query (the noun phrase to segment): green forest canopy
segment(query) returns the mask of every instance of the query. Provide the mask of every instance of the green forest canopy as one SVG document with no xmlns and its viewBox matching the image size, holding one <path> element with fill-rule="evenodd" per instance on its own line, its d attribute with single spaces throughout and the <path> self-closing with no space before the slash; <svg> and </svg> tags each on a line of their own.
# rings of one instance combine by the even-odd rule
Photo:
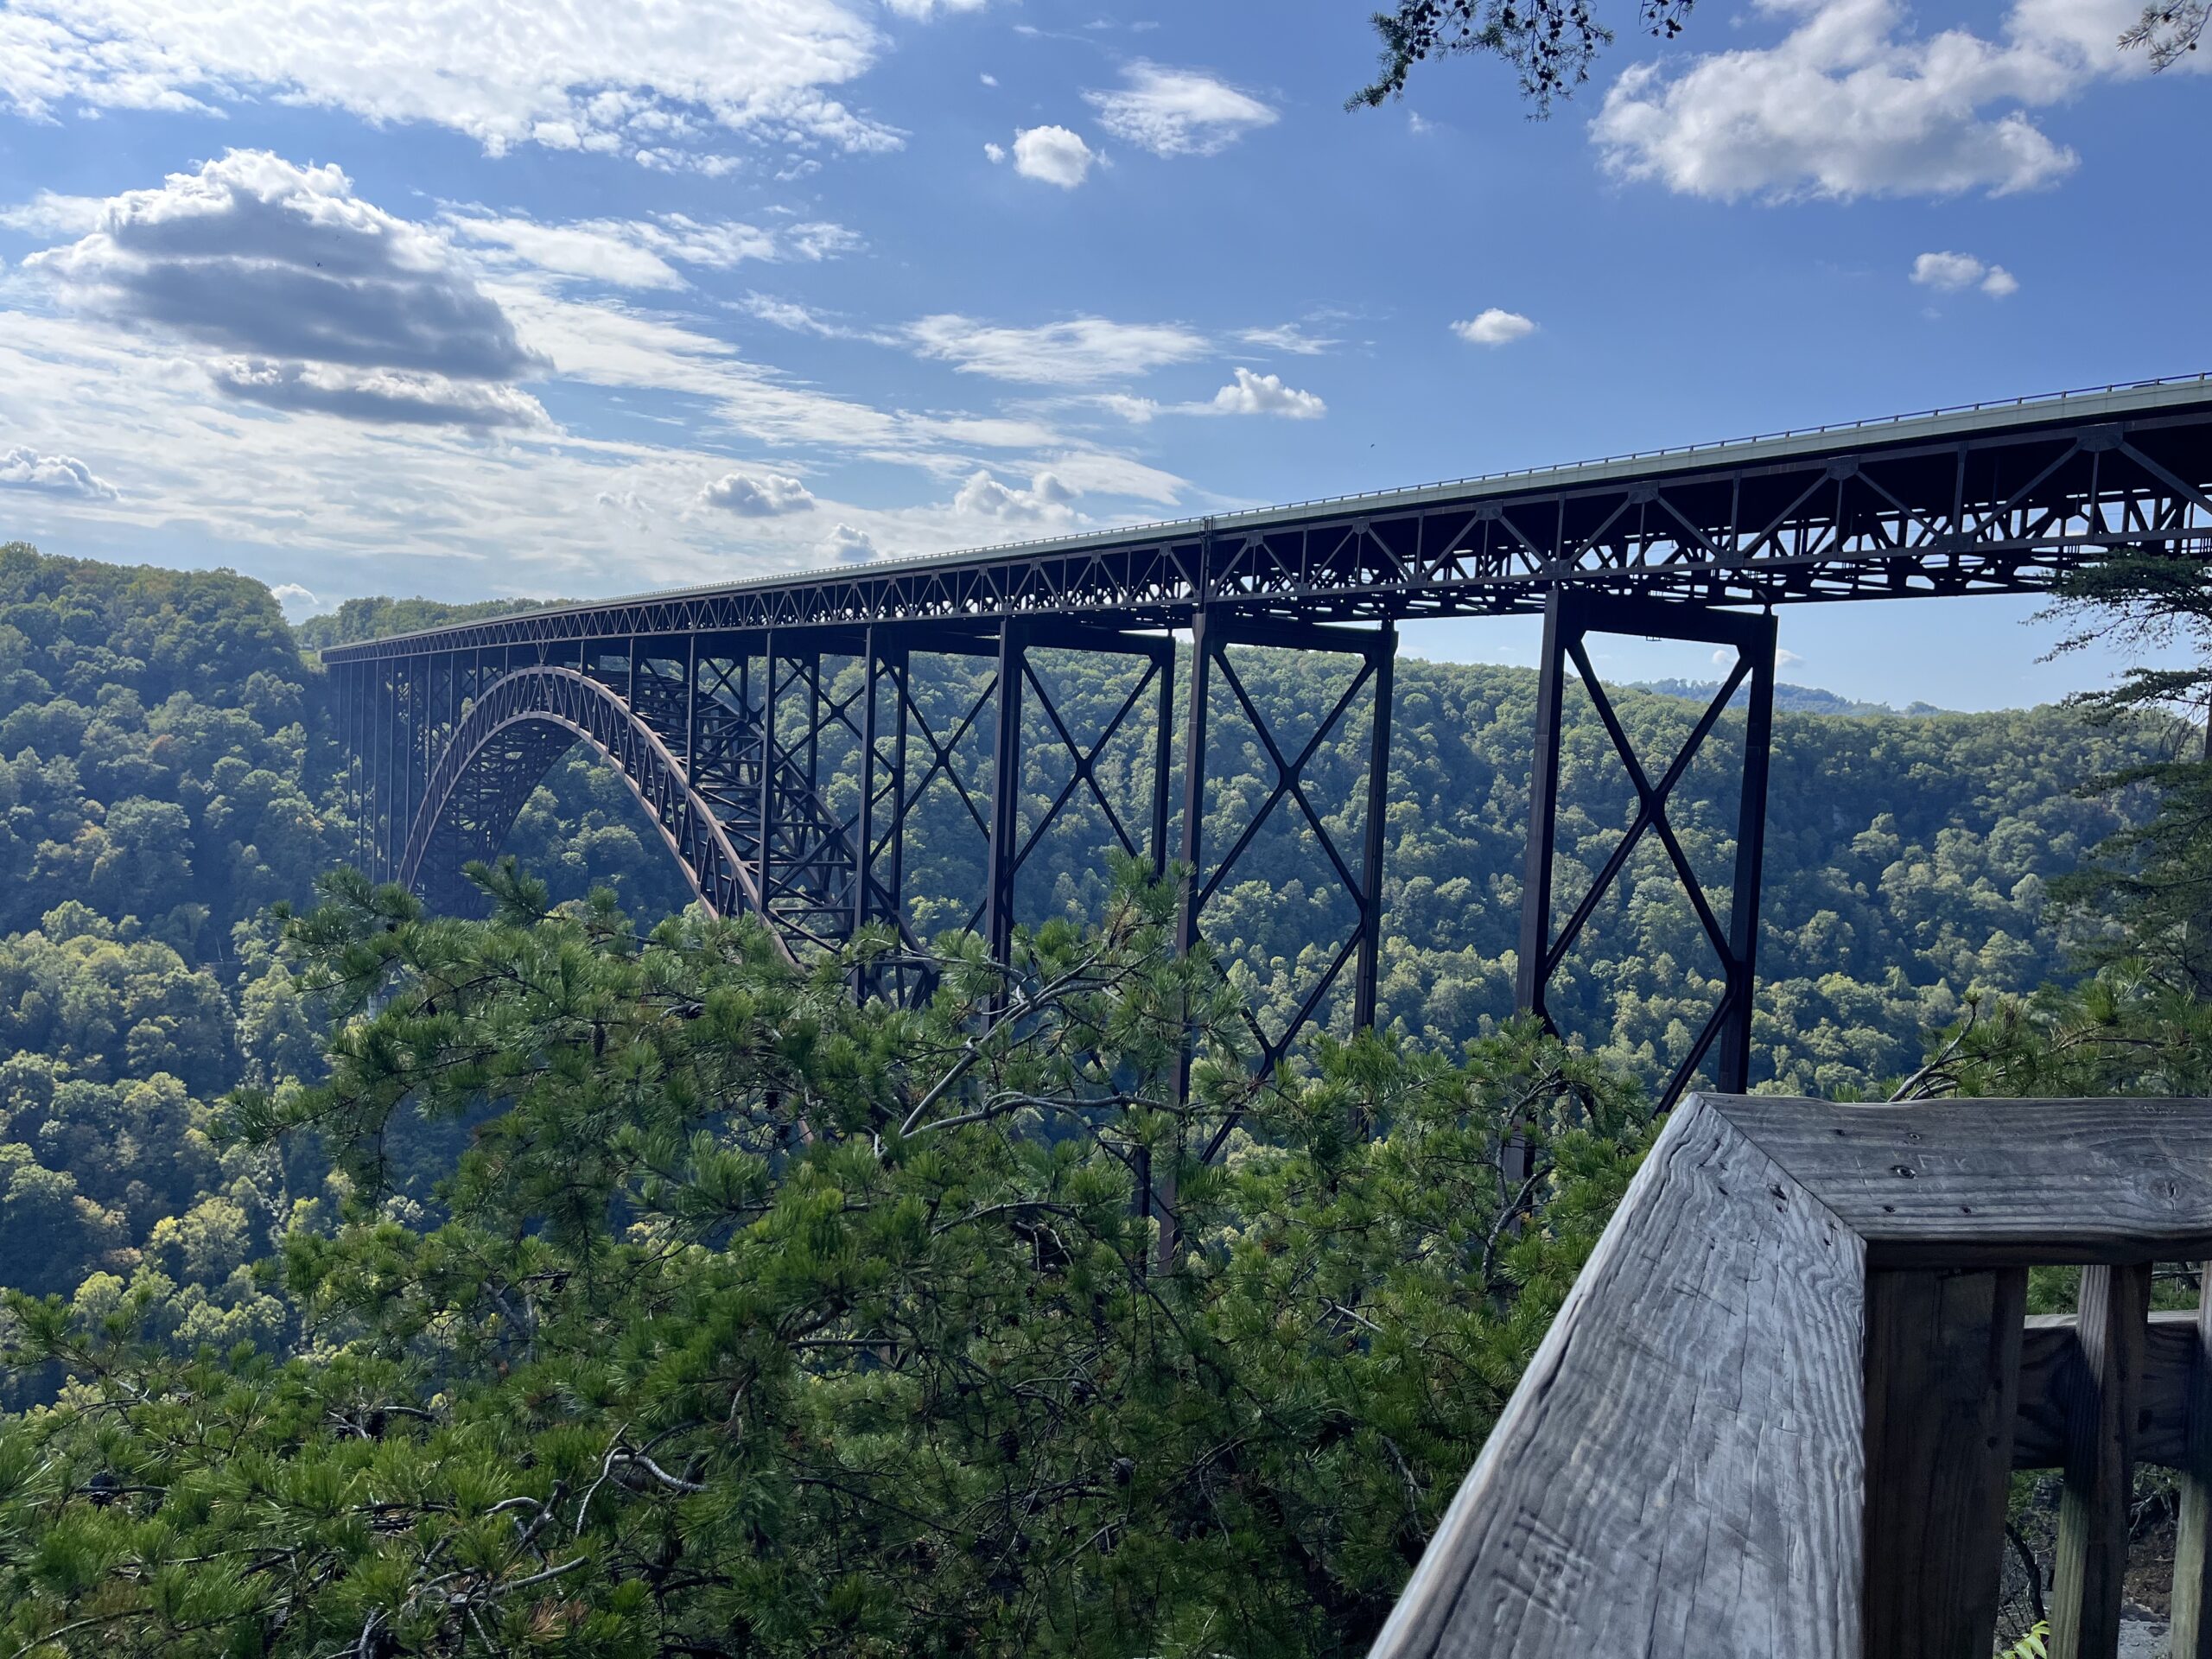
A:
<svg viewBox="0 0 2212 1659">
<path fill-rule="evenodd" d="M 175 1318 L 213 1337 L 251 1335 L 271 1313 L 242 1267 L 329 1197 L 320 1170 L 211 1141 L 211 1103 L 236 1084 L 272 1087 L 319 1075 L 315 1026 L 265 913 L 276 900 L 305 901 L 318 874 L 355 854 L 321 674 L 301 644 L 430 625 L 454 613 L 429 601 L 360 601 L 294 632 L 262 585 L 226 573 L 186 573 L 52 558 L 16 543 L 0 560 L 0 1281 L 44 1293 L 157 1268 L 184 1287 Z M 1866 1089 L 1917 1064 L 1924 1030 L 1953 1020 L 1970 991 L 2026 989 L 2067 971 L 2066 926 L 2046 903 L 2047 886 L 2130 816 L 2130 799 L 2077 797 L 2077 785 L 2158 748 L 2154 721 L 2098 730 L 2058 708 L 1980 715 L 1777 717 L 1756 1074 L 1781 1087 L 1832 1095 Z M 1449 1052 L 1510 1013 L 1534 677 L 1521 670 L 1406 660 L 1399 673 L 1389 819 L 1382 1013 L 1393 1028 Z M 1640 861 L 1554 1004 L 1599 1054 L 1649 1077 L 1684 1042 L 1711 995 L 1694 920 L 1661 868 Z M 508 848 L 563 900 L 605 885 L 646 921 L 683 905 L 680 879 L 619 779 L 574 753 L 531 798 Z M 1208 930 L 1256 1000 L 1284 1001 L 1349 906 L 1328 893 L 1310 836 L 1268 834 L 1208 914 Z M 1599 728 L 1585 717 L 1568 732 L 1561 892 L 1596 868 L 1630 802 Z M 944 926 L 976 891 L 975 858 L 939 791 L 912 842 L 918 924 Z M 1020 897 L 1025 917 L 1097 912 L 1109 880 L 1079 824 L 1033 865 Z M 1725 724 L 1708 773 L 1695 773 L 1678 827 L 1700 868 L 1719 874 L 1732 852 L 1733 801 Z M 1297 729 L 1330 686 L 1331 664 L 1259 652 L 1240 668 L 1269 718 Z M 1356 845 L 1364 714 L 1357 713 L 1318 758 L 1313 793 L 1342 845 Z M 1264 782 L 1264 757 L 1249 736 L 1218 721 L 1211 765 L 1224 825 Z M 1640 742 L 1677 741 L 1694 715 L 1681 699 L 1623 691 L 1618 704 Z M 1063 660 L 1060 695 L 1074 723 L 1118 697 L 1117 669 Z M 1041 746 L 1024 781 L 1033 814 L 1058 788 Z M 950 670 L 931 694 L 950 701 L 963 690 Z"/>
</svg>

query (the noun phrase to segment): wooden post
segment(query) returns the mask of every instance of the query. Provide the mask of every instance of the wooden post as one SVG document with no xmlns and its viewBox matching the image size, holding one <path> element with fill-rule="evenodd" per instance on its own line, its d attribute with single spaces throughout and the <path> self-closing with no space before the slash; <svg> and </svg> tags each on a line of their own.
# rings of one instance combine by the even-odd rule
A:
<svg viewBox="0 0 2212 1659">
<path fill-rule="evenodd" d="M 2170 1659 L 2212 1659 L 2212 1263 L 2202 1263 L 2198 1312 L 2194 1325 L 2195 1343 L 2188 1397 L 2186 1450 L 2180 1471 L 2181 1508 L 2173 1568 Z"/>
<path fill-rule="evenodd" d="M 2026 1289 L 2024 1268 L 1980 1271 L 1878 1270 L 1869 1274 L 1866 1344 L 1865 1654 L 1871 1659 L 1988 1659 L 1998 1608 Z"/>
<path fill-rule="evenodd" d="M 2134 1429 L 2146 1342 L 2151 1268 L 2148 1262 L 2118 1266 L 2094 1265 L 2082 1268 L 2079 1302 L 2079 1336 L 2084 1362 L 2070 1411 L 2054 1573 L 2050 1659 L 2113 1659 L 2117 1653 L 2128 1536 Z"/>
</svg>

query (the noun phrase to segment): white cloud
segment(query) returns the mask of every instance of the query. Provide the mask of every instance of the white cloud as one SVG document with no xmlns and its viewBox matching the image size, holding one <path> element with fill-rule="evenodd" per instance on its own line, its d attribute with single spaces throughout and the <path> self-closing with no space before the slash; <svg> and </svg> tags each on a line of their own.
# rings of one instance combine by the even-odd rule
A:
<svg viewBox="0 0 2212 1659">
<path fill-rule="evenodd" d="M 1029 327 L 987 325 L 956 314 L 928 316 L 907 326 L 906 336 L 921 356 L 953 363 L 960 372 L 982 374 L 996 379 L 1050 385 L 1085 385 L 1143 373 L 1158 366 L 1192 359 L 1209 349 L 1205 338 L 1177 324 L 1126 324 L 1091 316 Z"/>
<path fill-rule="evenodd" d="M 620 227 L 606 222 L 550 225 L 520 218 L 451 214 L 447 220 L 454 234 L 467 242 L 492 245 L 513 255 L 518 260 L 556 276 L 572 276 L 633 288 L 679 289 L 686 281 L 664 257 Z"/>
<path fill-rule="evenodd" d="M 1484 309 L 1471 319 L 1452 322 L 1451 331 L 1468 343 L 1495 346 L 1510 343 L 1535 332 L 1537 324 L 1523 315 L 1493 307 Z"/>
<path fill-rule="evenodd" d="M 947 13 L 965 12 L 980 10 L 988 3 L 988 0 L 883 0 L 887 8 L 896 14 L 912 19 L 926 20 L 940 10 Z"/>
<path fill-rule="evenodd" d="M 1915 259 L 1910 279 L 1915 283 L 1949 293 L 1975 286 L 1993 297 L 2004 297 L 2018 291 L 2018 283 L 2003 266 L 1988 264 L 1974 256 L 1950 251 L 1923 252 Z"/>
<path fill-rule="evenodd" d="M 1267 348 L 1305 355 L 1322 354 L 1342 342 L 1336 340 L 1308 334 L 1294 323 L 1268 327 L 1256 327 L 1240 330 L 1236 336 L 1240 341 Z"/>
<path fill-rule="evenodd" d="M 1122 89 L 1085 92 L 1084 98 L 1098 111 L 1101 123 L 1111 135 L 1165 157 L 1214 155 L 1248 132 L 1274 124 L 1280 118 L 1274 109 L 1204 71 L 1171 68 L 1140 60 L 1126 67 Z"/>
<path fill-rule="evenodd" d="M 1083 183 L 1096 156 L 1081 137 L 1065 127 L 1046 125 L 1017 131 L 1013 150 L 1016 172 L 1022 175 L 1071 190 Z"/>
<path fill-rule="evenodd" d="M 549 425 L 542 406 L 506 383 L 543 372 L 544 361 L 523 344 L 510 317 L 432 232 L 361 200 L 336 167 L 302 168 L 265 151 L 233 151 L 192 173 L 171 175 L 161 188 L 127 192 L 105 201 L 94 228 L 74 242 L 32 255 L 24 265 L 74 308 L 209 350 L 205 369 L 219 392 L 279 409 L 315 410 L 378 423 L 445 422 L 474 428 Z"/>
<path fill-rule="evenodd" d="M 1662 61 L 1632 67 L 1611 90 L 1591 130 L 1609 169 L 1625 179 L 1655 180 L 1680 193 L 1713 198 L 1952 194 L 1979 188 L 1997 195 L 2047 185 L 2073 169 L 2078 157 L 2036 126 L 2026 111 L 2064 100 L 2101 75 L 2141 72 L 2140 53 L 2123 59 L 2113 42 L 2140 8 L 2136 0 L 2018 0 L 1995 41 L 1956 28 L 1923 36 L 1906 32 L 1899 0 L 1757 0 L 1759 11 L 1795 21 L 1796 27 L 1777 46 L 1702 56 L 1678 73 Z"/>
<path fill-rule="evenodd" d="M 41 189 L 30 202 L 0 210 L 0 227 L 37 235 L 81 235 L 97 227 L 105 206 L 105 198 L 63 195 Z"/>
<path fill-rule="evenodd" d="M 982 148 L 988 161 L 995 165 L 1001 164 L 1006 160 L 1007 153 L 1004 147 L 995 143 L 987 142 Z"/>
<path fill-rule="evenodd" d="M 995 76 L 985 71 L 979 75 L 980 83 L 986 87 L 995 88 L 998 86 L 999 83 Z"/>
<path fill-rule="evenodd" d="M 817 261 L 860 245 L 858 235 L 835 223 L 809 222 L 770 230 L 740 221 L 705 223 L 671 213 L 650 220 L 599 219 L 557 224 L 471 209 L 449 210 L 443 221 L 453 234 L 467 242 L 493 248 L 516 261 L 550 274 L 640 289 L 681 289 L 687 283 L 670 261 L 721 270 L 747 261 Z"/>
<path fill-rule="evenodd" d="M 727 510 L 741 518 L 768 518 L 806 511 L 817 505 L 816 499 L 799 479 L 785 474 L 769 473 L 750 474 L 733 471 L 705 486 L 701 499 L 706 505 Z"/>
<path fill-rule="evenodd" d="M 303 618 L 320 609 L 321 602 L 313 592 L 297 582 L 283 582 L 270 588 L 271 595 L 288 614 Z"/>
<path fill-rule="evenodd" d="M 823 559 L 831 562 L 862 562 L 879 556 L 874 538 L 867 532 L 840 521 L 817 545 L 817 550 Z"/>
<path fill-rule="evenodd" d="M 954 499 L 954 510 L 960 514 L 1010 520 L 1065 519 L 1071 517 L 1067 505 L 1074 499 L 1074 492 L 1051 471 L 1039 471 L 1027 489 L 1014 489 L 998 481 L 987 469 L 979 469 L 969 476 Z"/>
<path fill-rule="evenodd" d="M 1235 382 L 1218 390 L 1211 406 L 1218 412 L 1242 415 L 1274 415 L 1297 419 L 1316 418 L 1325 413 L 1325 404 L 1319 395 L 1286 386 L 1278 375 L 1260 374 L 1241 365 L 1235 368 Z"/>
<path fill-rule="evenodd" d="M 495 155 L 525 143 L 690 163 L 715 130 L 862 151 L 897 147 L 899 135 L 841 105 L 829 92 L 868 69 L 883 42 L 874 25 L 841 0 L 719 0 L 626 10 L 617 24 L 598 10 L 523 0 L 362 0 L 341 8 L 304 10 L 291 0 L 16 0 L 0 13 L 0 104 L 31 118 L 51 118 L 66 107 L 208 111 L 259 99 L 341 110 L 375 123 L 423 122 L 460 130 Z"/>
<path fill-rule="evenodd" d="M 67 455 L 43 455 L 29 448 L 18 446 L 0 455 L 0 488 L 24 490 L 91 500 L 114 500 L 119 493 L 80 461 Z"/>
<path fill-rule="evenodd" d="M 1162 411 L 1162 406 L 1154 399 L 1122 393 L 1101 394 L 1096 400 L 1100 405 L 1135 424 L 1147 423 Z"/>
</svg>

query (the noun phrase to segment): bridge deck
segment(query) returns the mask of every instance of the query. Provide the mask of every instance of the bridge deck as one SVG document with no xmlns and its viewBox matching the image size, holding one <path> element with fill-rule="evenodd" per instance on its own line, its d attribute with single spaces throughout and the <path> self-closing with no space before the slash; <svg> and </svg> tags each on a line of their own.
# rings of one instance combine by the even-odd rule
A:
<svg viewBox="0 0 2212 1659">
<path fill-rule="evenodd" d="M 1573 586 L 1708 605 L 1766 604 L 2041 589 L 2066 565 L 2123 545 L 2212 543 L 2212 375 L 1966 408 L 929 557 L 889 560 L 540 610 L 330 649 L 325 660 L 344 662 L 645 635 L 851 628 L 874 624 L 984 625 L 1008 616 L 1054 617 L 1125 628 L 1183 626 L 1201 605 L 1313 622 L 1540 611 L 1554 587 Z"/>
</svg>

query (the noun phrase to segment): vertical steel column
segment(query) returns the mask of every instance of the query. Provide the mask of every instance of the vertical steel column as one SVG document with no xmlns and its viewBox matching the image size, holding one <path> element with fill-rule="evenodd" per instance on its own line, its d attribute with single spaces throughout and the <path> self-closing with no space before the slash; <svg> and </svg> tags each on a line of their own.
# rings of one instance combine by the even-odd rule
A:
<svg viewBox="0 0 2212 1659">
<path fill-rule="evenodd" d="M 1207 727 L 1214 645 L 1207 611 L 1202 607 L 1194 612 L 1192 625 L 1191 693 L 1185 740 L 1181 860 L 1187 868 L 1183 880 L 1176 939 L 1179 954 L 1189 952 L 1198 938 L 1198 898 L 1203 885 L 1199 867 L 1205 804 Z"/>
<path fill-rule="evenodd" d="M 1544 968 L 1551 941 L 1551 906 L 1557 797 L 1560 773 L 1563 684 L 1567 661 L 1564 593 L 1555 586 L 1547 596 L 1532 759 L 1530 809 L 1522 901 L 1521 941 L 1516 976 L 1516 1006 L 1536 1015 L 1548 1027 L 1553 1023 L 1546 1003 L 1548 977 Z"/>
<path fill-rule="evenodd" d="M 418 675 L 427 686 L 428 658 L 411 655 L 408 659 L 404 709 L 406 747 L 404 757 L 404 810 L 395 836 L 394 857 L 396 874 L 403 862 L 418 804 L 418 777 L 424 733 L 426 691 L 418 690 Z"/>
<path fill-rule="evenodd" d="M 1361 933 L 1356 971 L 1355 1027 L 1370 1028 L 1376 1021 L 1378 995 L 1380 927 L 1396 638 L 1394 621 L 1385 620 L 1371 660 L 1375 663 L 1374 703 L 1369 758 L 1369 780 L 1361 880 Z"/>
<path fill-rule="evenodd" d="M 697 783 L 696 750 L 696 728 L 698 705 L 697 651 L 697 634 L 694 632 L 687 636 L 685 670 L 684 772 L 686 782 L 696 789 Z"/>
<path fill-rule="evenodd" d="M 1172 634 L 1150 658 L 1160 679 L 1154 750 L 1154 772 L 1148 846 L 1154 880 L 1164 879 L 1169 861 L 1169 832 L 1174 706 L 1173 690 L 1176 650 Z"/>
<path fill-rule="evenodd" d="M 359 853 L 358 807 L 353 798 L 358 757 L 353 730 L 354 674 L 351 664 L 345 664 L 325 671 L 331 675 L 334 707 L 334 736 L 339 759 L 338 775 L 334 780 L 339 804 L 353 824 L 355 858 Z"/>
<path fill-rule="evenodd" d="M 775 635 L 772 629 L 763 635 L 763 696 L 760 717 L 759 805 L 756 879 L 761 918 L 766 922 L 770 915 L 775 731 L 777 717 Z"/>
<path fill-rule="evenodd" d="M 912 695 L 909 652 L 902 643 L 887 653 L 887 675 L 892 682 L 893 724 L 891 774 L 887 788 L 893 817 L 888 831 L 889 876 L 886 887 L 894 925 L 904 922 L 904 843 L 906 819 L 908 709 Z"/>
<path fill-rule="evenodd" d="M 397 711 L 397 669 L 389 658 L 379 661 L 378 677 L 378 742 L 377 880 L 388 880 L 393 873 L 390 843 L 396 778 L 395 763 Z"/>
<path fill-rule="evenodd" d="M 802 659 L 805 666 L 807 689 L 805 776 L 807 790 L 810 795 L 818 798 L 820 792 L 819 753 L 821 726 L 822 686 L 821 679 L 822 653 L 818 648 Z"/>
<path fill-rule="evenodd" d="M 1023 625 L 1009 618 L 1001 624 L 997 655 L 990 832 L 984 921 L 985 941 L 993 961 L 1009 963 L 1014 921 L 1014 895 L 1019 798 L 1022 772 L 1020 724 L 1022 679 L 1027 669 Z"/>
<path fill-rule="evenodd" d="M 1777 632 L 1776 620 L 1770 610 L 1759 620 L 1749 643 L 1738 643 L 1738 649 L 1751 658 L 1730 926 L 1729 1017 L 1718 1039 L 1717 1082 L 1721 1092 L 1743 1093 L 1749 1089 L 1768 785 L 1771 748 L 1772 708 Z"/>
<path fill-rule="evenodd" d="M 1216 646 L 1207 611 L 1202 604 L 1193 611 L 1192 628 L 1191 692 L 1185 739 L 1181 859 L 1185 866 L 1176 933 L 1178 956 L 1191 951 L 1199 937 L 1199 896 L 1204 887 L 1201 869 L 1211 683 Z M 1140 1213 L 1157 1213 L 1159 1227 L 1156 1243 L 1157 1262 L 1163 1272 L 1172 1268 L 1178 1250 L 1176 1206 L 1177 1173 L 1173 1166 L 1156 1175 L 1147 1149 L 1138 1163 Z M 1179 1048 L 1173 1096 L 1179 1103 L 1188 1099 L 1192 1057 L 1187 1032 Z"/>
<path fill-rule="evenodd" d="M 859 770 L 859 797 L 856 809 L 851 928 L 855 936 L 869 923 L 877 753 L 877 652 L 875 626 L 872 624 L 864 628 L 862 641 L 862 675 Z"/>
</svg>

